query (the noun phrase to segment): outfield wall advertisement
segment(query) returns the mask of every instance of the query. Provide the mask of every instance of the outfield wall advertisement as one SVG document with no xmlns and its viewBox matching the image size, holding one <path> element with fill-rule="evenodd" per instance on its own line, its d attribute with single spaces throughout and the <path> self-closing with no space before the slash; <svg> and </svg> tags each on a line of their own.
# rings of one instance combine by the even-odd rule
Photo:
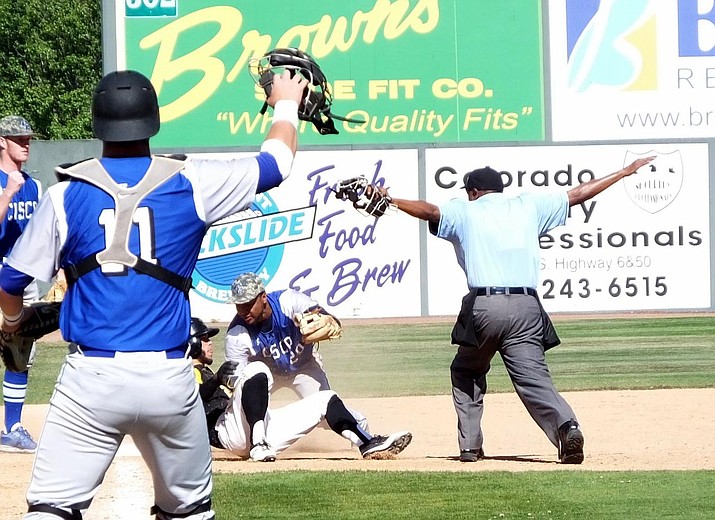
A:
<svg viewBox="0 0 715 520">
<path fill-rule="evenodd" d="M 264 280 L 269 291 L 292 287 L 306 292 L 340 317 L 420 316 L 420 259 L 418 222 L 386 217 L 378 220 L 358 213 L 349 201 L 339 200 L 331 189 L 337 181 L 363 175 L 376 184 L 385 186 L 388 178 L 406 197 L 417 198 L 417 150 L 380 150 L 374 151 L 343 151 L 299 152 L 291 175 L 280 187 L 260 196 L 248 210 L 213 225 L 205 237 L 193 279 L 194 289 L 191 294 L 192 311 L 200 316 L 229 321 L 235 310 L 232 305 L 226 305 L 231 283 L 238 274 L 247 271 L 257 272 Z"/>
<path fill-rule="evenodd" d="M 114 32 L 105 65 L 139 70 L 151 78 L 160 99 L 162 127 L 151 143 L 156 151 L 231 155 L 254 153 L 271 125 L 271 110 L 259 114 L 265 96 L 249 73 L 248 62 L 276 47 L 297 46 L 317 59 L 329 80 L 336 114 L 366 121 L 353 123 L 335 120 L 339 135 L 320 136 L 310 123 L 299 123 L 299 149 L 291 177 L 280 187 L 258 197 L 252 207 L 213 226 L 207 234 L 193 278 L 192 312 L 205 319 L 228 320 L 234 309 L 224 303 L 235 275 L 250 270 L 260 273 L 271 291 L 291 287 L 305 291 L 341 317 L 455 315 L 467 287 L 451 245 L 428 234 L 426 226 L 400 212 L 377 220 L 358 214 L 348 202 L 337 200 L 330 188 L 339 180 L 361 174 L 407 199 L 422 196 L 435 204 L 466 195 L 459 189 L 464 172 L 488 164 L 504 172 L 508 191 L 566 189 L 617 170 L 639 156 L 656 154 L 653 169 L 625 180 L 590 201 L 572 208 L 567 224 L 542 237 L 540 294 L 546 310 L 558 312 L 712 309 L 709 148 L 715 126 L 715 1 L 695 0 L 357 0 L 346 2 L 266 0 L 128 0 L 102 3 L 112 13 Z"/>
<path fill-rule="evenodd" d="M 355 0 L 347 2 L 264 0 L 127 0 L 116 3 L 118 68 L 135 68 L 150 77 L 160 97 L 162 128 L 154 143 L 163 147 L 216 147 L 258 145 L 270 123 L 270 112 L 258 114 L 265 96 L 248 73 L 248 61 L 276 47 L 298 46 L 317 59 L 332 87 L 334 113 L 363 121 L 359 123 L 336 121 L 340 135 L 320 136 L 308 122 L 300 125 L 301 143 L 322 145 L 379 143 L 537 141 L 544 139 L 542 39 L 540 2 L 536 0 L 500 0 L 498 10 L 489 2 L 446 0 Z"/>
<path fill-rule="evenodd" d="M 637 145 L 434 149 L 426 151 L 427 199 L 436 203 L 466 195 L 453 171 L 462 172 L 487 164 L 500 170 L 507 185 L 505 193 L 540 190 L 567 190 L 582 182 L 614 172 L 641 156 L 657 155 L 652 164 L 581 205 L 572 207 L 566 224 L 541 237 L 541 281 L 538 290 L 546 310 L 560 312 L 662 309 L 706 309 L 710 307 L 710 253 L 708 148 L 706 144 L 681 144 Z M 427 257 L 429 314 L 457 314 L 462 297 L 467 290 L 465 277 L 457 264 L 451 243 L 430 237 Z"/>
<path fill-rule="evenodd" d="M 461 180 L 464 172 L 486 163 L 501 170 L 509 193 L 539 190 L 568 190 L 582 182 L 614 172 L 643 155 L 657 155 L 652 164 L 583 204 L 572 207 L 566 224 L 541 237 L 541 278 L 538 290 L 546 309 L 557 312 L 654 310 L 663 309 L 710 309 L 710 255 L 708 145 L 692 143 L 686 144 L 456 148 L 425 150 L 426 199 L 436 204 L 465 196 Z M 234 307 L 223 304 L 236 274 L 248 270 L 259 272 L 271 291 L 291 287 L 307 291 L 341 317 L 420 316 L 420 298 L 427 298 L 429 315 L 455 315 L 467 287 L 451 243 L 421 232 L 417 220 L 402 213 L 388 214 L 379 219 L 360 215 L 349 202 L 338 200 L 331 189 L 337 181 L 362 174 L 402 198 L 417 198 L 417 150 L 299 152 L 294 172 L 284 186 L 260 197 L 251 209 L 209 229 L 195 273 L 192 305 L 196 312 L 218 319 L 229 319 Z M 420 283 L 420 241 L 425 240 L 427 284 Z"/>
<path fill-rule="evenodd" d="M 715 131 L 715 3 L 711 1 L 683 0 L 561 0 L 549 2 L 549 35 L 553 139 L 559 141 L 604 139 L 613 140 L 658 138 L 710 138 Z"/>
</svg>

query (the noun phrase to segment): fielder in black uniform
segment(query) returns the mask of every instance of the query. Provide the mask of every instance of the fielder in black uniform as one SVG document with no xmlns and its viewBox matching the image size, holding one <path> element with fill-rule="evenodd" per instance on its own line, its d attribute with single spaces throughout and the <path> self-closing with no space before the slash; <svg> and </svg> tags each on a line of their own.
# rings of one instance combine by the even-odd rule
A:
<svg viewBox="0 0 715 520">
<path fill-rule="evenodd" d="M 225 362 L 215 374 L 210 367 L 213 363 L 213 345 L 211 338 L 220 332 L 218 328 L 210 328 L 200 319 L 192 316 L 191 321 L 190 335 L 188 347 L 190 356 L 193 360 L 194 375 L 199 386 L 199 392 L 204 405 L 210 439 L 210 444 L 221 448 L 215 428 L 216 421 L 226 408 L 233 392 L 227 386 L 229 378 L 235 371 L 237 363 L 232 361 Z"/>
</svg>

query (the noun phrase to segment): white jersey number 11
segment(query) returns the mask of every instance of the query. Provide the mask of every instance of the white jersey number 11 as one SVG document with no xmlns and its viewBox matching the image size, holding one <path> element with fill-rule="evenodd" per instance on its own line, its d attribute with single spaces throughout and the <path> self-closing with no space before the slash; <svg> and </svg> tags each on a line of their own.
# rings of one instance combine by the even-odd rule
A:
<svg viewBox="0 0 715 520">
<path fill-rule="evenodd" d="M 151 209 L 147 207 L 138 207 L 135 211 L 132 218 L 133 223 L 138 226 L 140 251 L 139 256 L 146 261 L 156 264 L 157 260 L 155 256 L 154 228 Z M 115 213 L 114 209 L 105 209 L 100 213 L 99 224 L 104 228 L 105 234 L 105 244 L 111 244 L 115 231 Z M 119 263 L 107 263 L 101 265 L 102 272 L 106 274 L 126 274 L 126 266 Z M 125 243 L 128 242 L 125 237 Z"/>
</svg>

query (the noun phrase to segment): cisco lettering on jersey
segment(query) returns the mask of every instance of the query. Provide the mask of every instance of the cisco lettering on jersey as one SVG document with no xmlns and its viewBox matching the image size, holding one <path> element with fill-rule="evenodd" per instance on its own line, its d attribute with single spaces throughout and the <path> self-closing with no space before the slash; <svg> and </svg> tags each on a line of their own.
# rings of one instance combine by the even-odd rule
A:
<svg viewBox="0 0 715 520">
<path fill-rule="evenodd" d="M 10 221 L 20 221 L 29 220 L 38 205 L 37 201 L 19 201 L 13 200 L 9 205 L 6 218 Z"/>
<path fill-rule="evenodd" d="M 288 373 L 296 371 L 312 357 L 312 345 L 304 346 L 301 342 L 302 337 L 299 329 L 290 317 L 286 316 L 281 309 L 279 298 L 284 291 L 278 291 L 267 294 L 269 304 L 272 310 L 271 324 L 246 326 L 252 338 L 252 348 L 255 356 L 261 356 L 267 360 L 271 360 L 278 370 L 282 373 Z M 270 330 L 266 330 L 269 325 Z"/>
<path fill-rule="evenodd" d="M 267 346 L 260 346 L 265 338 L 256 339 L 256 348 L 260 349 L 261 355 L 265 358 L 272 359 L 277 367 L 282 372 L 291 372 L 297 369 L 297 363 L 301 360 L 300 355 L 303 351 L 305 347 L 299 343 L 293 347 L 293 342 L 291 337 L 286 337 L 278 342 L 274 342 Z"/>
<path fill-rule="evenodd" d="M 37 207 L 41 194 L 41 188 L 38 182 L 26 174 L 23 174 L 25 182 L 20 189 L 12 198 L 8 205 L 7 213 L 0 223 L 0 257 L 4 257 L 8 255 L 18 238 L 29 222 Z M 8 175 L 0 169 L 0 186 L 4 192 L 8 182 Z"/>
</svg>

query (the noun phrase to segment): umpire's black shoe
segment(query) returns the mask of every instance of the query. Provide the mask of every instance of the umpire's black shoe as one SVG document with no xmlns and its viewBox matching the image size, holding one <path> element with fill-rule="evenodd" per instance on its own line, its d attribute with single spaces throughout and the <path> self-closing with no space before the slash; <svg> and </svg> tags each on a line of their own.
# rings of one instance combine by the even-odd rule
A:
<svg viewBox="0 0 715 520">
<path fill-rule="evenodd" d="M 459 460 L 461 462 L 476 462 L 485 458 L 485 456 L 482 448 L 477 449 L 471 449 L 461 450 Z"/>
<path fill-rule="evenodd" d="M 576 421 L 571 420 L 563 424 L 559 427 L 559 458 L 561 463 L 566 464 L 581 464 L 584 459 L 583 447 L 584 445 L 584 437 L 578 426 Z"/>
</svg>

